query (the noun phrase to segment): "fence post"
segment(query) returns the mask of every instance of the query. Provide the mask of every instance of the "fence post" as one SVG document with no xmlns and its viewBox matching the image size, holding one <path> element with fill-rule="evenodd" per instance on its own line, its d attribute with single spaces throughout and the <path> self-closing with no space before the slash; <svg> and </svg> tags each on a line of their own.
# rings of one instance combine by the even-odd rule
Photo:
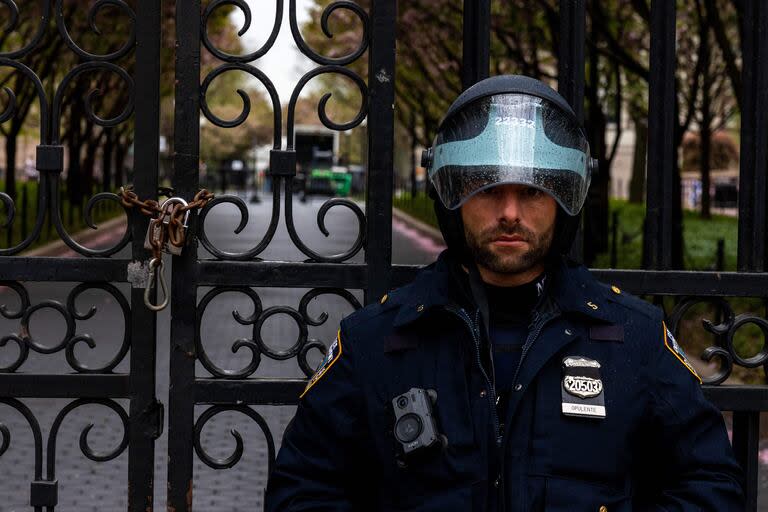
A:
<svg viewBox="0 0 768 512">
<path fill-rule="evenodd" d="M 721 238 L 717 240 L 716 261 L 716 271 L 724 271 L 725 267 L 725 240 Z"/>
</svg>

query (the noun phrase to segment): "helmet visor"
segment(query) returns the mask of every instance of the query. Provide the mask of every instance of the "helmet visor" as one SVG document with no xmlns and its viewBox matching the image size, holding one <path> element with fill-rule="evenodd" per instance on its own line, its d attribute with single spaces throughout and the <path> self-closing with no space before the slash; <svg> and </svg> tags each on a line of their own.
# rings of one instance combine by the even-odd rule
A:
<svg viewBox="0 0 768 512">
<path fill-rule="evenodd" d="M 458 112 L 445 122 L 435 141 L 432 165 L 429 170 L 429 176 L 443 205 L 449 209 L 456 209 L 477 192 L 499 184 L 520 184 L 538 188 L 552 196 L 570 216 L 578 214 L 584 202 L 589 184 L 589 146 L 582 130 L 572 117 L 547 100 L 523 94 L 505 94 L 482 98 Z"/>
</svg>

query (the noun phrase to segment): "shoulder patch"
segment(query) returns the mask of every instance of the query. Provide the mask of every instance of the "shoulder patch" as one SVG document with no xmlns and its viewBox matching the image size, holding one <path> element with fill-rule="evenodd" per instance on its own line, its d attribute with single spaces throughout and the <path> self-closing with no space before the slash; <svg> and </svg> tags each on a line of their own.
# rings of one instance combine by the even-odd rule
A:
<svg viewBox="0 0 768 512">
<path fill-rule="evenodd" d="M 328 348 L 326 355 L 319 365 L 314 374 L 309 380 L 305 389 L 299 397 L 301 399 L 320 379 L 333 365 L 342 355 L 342 345 L 340 337 L 340 330 L 339 330 L 336 338 Z"/>
<path fill-rule="evenodd" d="M 664 322 L 662 324 L 664 331 L 664 343 L 666 347 L 694 376 L 702 384 L 702 380 L 688 360 L 683 350 L 677 342 L 673 335 Z"/>
</svg>

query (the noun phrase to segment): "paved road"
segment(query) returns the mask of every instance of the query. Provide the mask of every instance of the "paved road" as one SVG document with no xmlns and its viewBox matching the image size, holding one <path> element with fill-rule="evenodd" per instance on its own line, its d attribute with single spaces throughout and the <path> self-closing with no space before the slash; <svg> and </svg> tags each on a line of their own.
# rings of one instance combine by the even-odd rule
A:
<svg viewBox="0 0 768 512">
<path fill-rule="evenodd" d="M 65 418 L 57 438 L 56 473 L 59 484 L 59 511 L 125 511 L 125 491 L 127 484 L 127 451 L 111 462 L 95 463 L 84 457 L 79 448 L 79 434 L 90 422 L 96 425 L 87 437 L 92 449 L 101 452 L 112 450 L 119 445 L 123 432 L 119 418 L 104 406 L 87 406 L 75 410 Z M 266 477 L 266 446 L 263 435 L 252 421 L 235 413 L 223 413 L 209 422 L 202 436 L 202 444 L 212 457 L 227 457 L 236 445 L 228 430 L 236 427 L 246 442 L 244 458 L 231 470 L 213 470 L 196 459 L 194 486 L 195 508 L 206 512 L 260 510 Z M 33 442 L 30 430 L 16 411 L 0 403 L 0 422 L 8 426 L 12 437 L 8 450 L 0 459 L 0 512 L 29 510 L 29 486 L 33 478 Z M 250 330 L 234 321 L 232 311 L 236 309 L 245 316 L 254 308 L 243 295 L 229 293 L 218 296 L 206 309 L 202 326 L 203 345 L 210 358 L 222 368 L 239 369 L 248 364 L 247 353 L 231 353 L 231 345 L 238 338 L 251 336 Z M 78 322 L 76 333 L 89 333 L 97 343 L 94 350 L 81 345 L 75 352 L 81 360 L 90 365 L 103 364 L 115 355 L 124 331 L 124 317 L 114 298 L 102 291 L 91 291 L 82 295 L 76 305 L 82 311 L 96 305 L 98 311 L 90 320 Z M 306 244 L 320 253 L 331 254 L 345 251 L 356 237 L 357 225 L 353 214 L 343 206 L 331 209 L 325 221 L 331 235 L 325 238 L 316 226 L 316 213 L 323 201 L 317 198 L 306 204 L 294 202 L 296 229 Z M 238 236 L 232 232 L 238 221 L 236 208 L 222 204 L 213 210 L 206 223 L 206 232 L 219 249 L 241 251 L 259 243 L 271 216 L 271 202 L 265 201 L 259 204 L 248 203 L 251 218 L 247 228 Z M 424 264 L 432 261 L 441 248 L 397 222 L 393 234 L 393 259 L 395 263 Z M 330 319 L 322 326 L 310 329 L 310 336 L 325 341 L 332 339 L 340 318 L 353 310 L 343 299 L 327 296 L 316 300 L 309 312 L 316 316 L 326 310 Z M 169 314 L 167 309 L 158 316 L 157 359 L 157 392 L 160 400 L 168 404 Z M 63 318 L 50 308 L 34 314 L 30 323 L 31 335 L 42 344 L 54 346 L 66 328 Z M 262 336 L 274 348 L 290 346 L 298 333 L 295 325 L 288 317 L 274 317 L 263 327 Z M 292 243 L 282 220 L 271 246 L 260 256 L 266 259 L 300 261 L 306 258 Z M 44 356 L 33 352 L 19 371 L 30 373 L 71 373 L 62 352 Z M 44 444 L 54 418 L 70 400 L 46 399 L 23 400 L 32 410 L 42 427 Z M 47 299 L 64 303 L 74 283 L 26 283 L 33 305 Z M 156 444 L 156 509 L 164 509 L 167 437 L 165 433 Z M 285 426 L 294 413 L 294 407 L 257 407 L 269 424 L 278 446 Z M 264 306 L 286 305 L 296 308 L 301 297 L 308 290 L 258 289 Z M 301 377 L 296 360 L 277 362 L 264 358 L 255 377 Z M 17 296 L 7 290 L 0 292 L 0 304 L 5 304 L 12 310 L 18 307 Z M 19 331 L 18 322 L 0 317 L 0 335 Z M 0 364 L 7 364 L 16 354 L 13 343 L 0 350 Z M 127 358 L 114 371 L 127 372 Z M 129 286 L 118 284 L 118 289 L 128 297 Z M 208 376 L 202 365 L 198 365 L 197 376 Z M 211 256 L 202 248 L 198 257 L 206 258 Z M 314 366 L 320 358 L 316 353 L 310 361 Z M 361 252 L 352 261 L 363 262 Z M 126 250 L 117 257 L 130 257 Z M 126 410 L 128 401 L 118 401 Z M 362 293 L 356 290 L 355 295 L 362 301 Z M 208 290 L 200 289 L 199 298 Z"/>
<path fill-rule="evenodd" d="M 78 442 L 80 433 L 88 423 L 96 424 L 87 440 L 95 451 L 108 451 L 119 445 L 123 430 L 115 414 L 103 407 L 89 406 L 72 412 L 63 423 L 58 438 L 56 473 L 59 483 L 59 511 L 125 511 L 125 491 L 127 484 L 127 452 L 110 462 L 95 463 L 82 456 Z M 228 431 L 235 427 L 246 441 L 242 460 L 230 470 L 212 470 L 195 457 L 194 496 L 195 509 L 206 512 L 262 510 L 262 492 L 266 479 L 266 447 L 263 434 L 252 421 L 235 413 L 223 413 L 209 422 L 202 435 L 203 448 L 213 457 L 228 457 L 236 444 Z M 11 434 L 10 448 L 0 459 L 0 512 L 26 511 L 33 471 L 32 439 L 20 416 L 0 403 L 0 421 L 9 427 Z M 228 369 L 241 369 L 248 363 L 247 350 L 233 355 L 230 347 L 237 338 L 252 336 L 250 330 L 234 321 L 232 311 L 236 309 L 246 317 L 254 308 L 242 294 L 227 293 L 219 296 L 207 307 L 202 324 L 203 347 L 215 364 Z M 98 345 L 92 350 L 82 345 L 77 351 L 78 357 L 90 364 L 102 364 L 115 354 L 123 332 L 124 320 L 113 298 L 100 290 L 83 294 L 76 306 L 83 310 L 95 305 L 99 310 L 90 320 L 78 322 L 77 333 L 90 333 Z M 344 208 L 333 208 L 326 219 L 330 237 L 325 238 L 316 227 L 316 213 L 323 201 L 318 199 L 306 204 L 294 203 L 297 231 L 308 246 L 319 252 L 329 254 L 345 251 L 358 233 L 353 214 Z M 271 203 L 249 204 L 251 220 L 245 231 L 238 235 L 231 233 L 238 221 L 234 207 L 220 205 L 209 216 L 206 231 L 219 249 L 241 251 L 257 244 L 265 230 L 271 214 Z M 424 264 L 432 261 L 440 248 L 399 222 L 394 222 L 393 259 L 395 263 Z M 157 357 L 157 392 L 160 400 L 168 404 L 169 313 L 167 309 L 158 316 Z M 325 310 L 330 316 L 323 326 L 310 329 L 310 336 L 325 341 L 333 338 L 339 319 L 352 309 L 340 298 L 322 297 L 309 310 L 315 317 Z M 45 345 L 54 345 L 65 327 L 61 317 L 51 310 L 43 310 L 33 316 L 31 335 Z M 264 325 L 262 336 L 274 348 L 284 348 L 292 344 L 298 330 L 288 317 L 275 317 Z M 302 261 L 304 257 L 292 244 L 282 221 L 271 246 L 260 256 L 266 259 Z M 70 373 L 62 353 L 44 356 L 34 353 L 20 371 L 31 373 Z M 41 423 L 45 441 L 54 418 L 69 400 L 36 399 L 25 401 Z M 167 427 L 156 445 L 156 510 L 164 510 L 165 498 Z M 31 283 L 27 285 L 33 304 L 50 298 L 64 302 L 74 285 L 70 283 Z M 265 307 L 281 304 L 296 308 L 305 289 L 257 289 Z M 256 407 L 265 418 L 279 446 L 283 429 L 294 413 L 294 407 Z M 264 357 L 255 377 L 294 377 L 302 375 L 295 360 L 276 362 Z M 0 318 L 0 335 L 18 331 L 18 323 Z M 17 307 L 14 294 L 0 292 L 0 301 L 13 309 Z M 16 354 L 11 344 L 0 350 L 0 365 Z M 768 510 L 767 498 L 761 498 L 760 510 Z M 207 376 L 205 369 L 198 363 L 197 376 Z M 125 361 L 115 371 L 128 371 Z M 762 487 L 766 487 L 766 474 L 761 472 Z M 119 289 L 126 295 L 129 287 L 120 285 Z M 210 257 L 201 248 L 200 258 Z M 319 357 L 316 353 L 310 362 L 314 365 Z M 196 414 L 202 413 L 206 407 L 198 407 Z M 363 261 L 360 253 L 353 261 Z M 201 288 L 199 298 L 208 291 Z"/>
</svg>

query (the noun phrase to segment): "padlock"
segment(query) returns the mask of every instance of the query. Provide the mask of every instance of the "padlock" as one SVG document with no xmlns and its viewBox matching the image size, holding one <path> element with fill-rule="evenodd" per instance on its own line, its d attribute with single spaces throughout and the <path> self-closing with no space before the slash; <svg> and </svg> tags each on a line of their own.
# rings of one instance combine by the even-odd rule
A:
<svg viewBox="0 0 768 512">
<path fill-rule="evenodd" d="M 162 217 L 163 229 L 165 229 L 165 241 L 164 250 L 165 252 L 176 256 L 181 255 L 186 237 L 186 231 L 188 227 L 189 210 L 185 211 L 182 227 L 183 231 L 182 242 L 182 246 L 177 246 L 171 243 L 169 231 L 170 227 L 171 215 L 173 211 L 173 205 L 176 203 L 180 204 L 185 207 L 189 205 L 184 199 L 177 197 L 171 197 L 164 202 L 161 206 L 163 213 Z"/>
<path fill-rule="evenodd" d="M 144 248 L 148 250 L 153 250 L 152 239 L 158 240 L 162 245 L 162 251 L 169 254 L 177 256 L 181 255 L 184 246 L 176 246 L 170 242 L 168 232 L 173 204 L 178 203 L 187 206 L 187 202 L 181 198 L 173 197 L 165 201 L 160 207 L 163 212 L 159 218 L 155 219 L 151 219 L 144 243 Z M 186 232 L 189 213 L 187 210 L 184 217 L 183 228 Z"/>
<path fill-rule="evenodd" d="M 154 249 L 151 242 L 151 238 L 153 235 L 156 239 L 163 240 L 160 237 L 164 235 L 163 230 L 167 229 L 167 225 L 163 224 L 160 219 L 151 219 L 150 222 L 145 239 L 144 248 L 151 251 Z M 169 254 L 177 256 L 181 255 L 183 247 L 178 247 L 174 245 L 167 239 L 167 235 L 165 235 L 165 239 L 162 247 L 162 251 Z"/>
</svg>

